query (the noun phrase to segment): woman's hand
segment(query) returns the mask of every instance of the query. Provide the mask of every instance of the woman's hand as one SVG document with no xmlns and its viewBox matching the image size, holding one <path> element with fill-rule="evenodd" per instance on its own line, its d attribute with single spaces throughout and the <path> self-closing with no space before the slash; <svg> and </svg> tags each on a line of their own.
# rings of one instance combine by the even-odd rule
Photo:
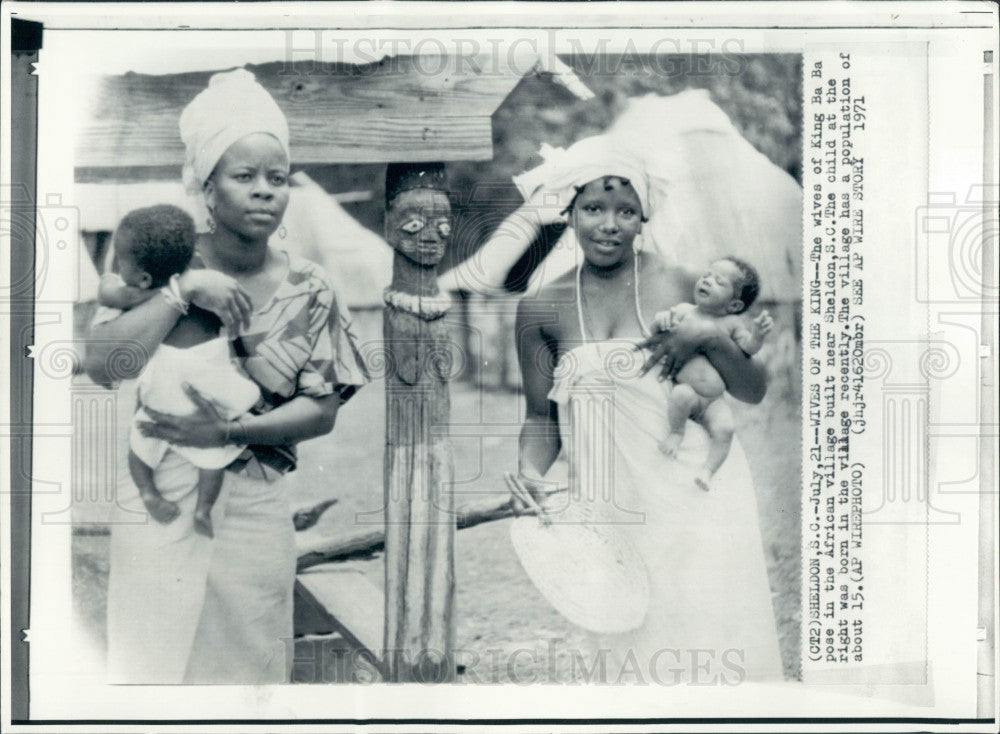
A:
<svg viewBox="0 0 1000 734">
<path fill-rule="evenodd" d="M 215 405 L 189 384 L 184 384 L 184 390 L 197 407 L 194 413 L 184 416 L 179 416 L 162 413 L 146 406 L 142 408 L 155 422 L 140 421 L 137 426 L 141 433 L 148 438 L 161 439 L 178 446 L 218 447 L 226 444 L 228 422 Z"/>
<path fill-rule="evenodd" d="M 215 313 L 221 320 L 226 330 L 235 335 L 241 330 L 248 328 L 253 309 L 250 297 L 235 279 L 218 271 L 207 269 L 189 269 L 179 276 L 179 284 L 182 298 L 205 310 Z"/>
<path fill-rule="evenodd" d="M 643 375 L 658 364 L 661 364 L 660 379 L 667 379 L 674 376 L 692 356 L 709 345 L 719 332 L 714 327 L 696 319 L 673 319 L 670 331 L 657 331 L 637 346 L 638 349 L 651 349 L 652 353 L 642 368 Z"/>
<path fill-rule="evenodd" d="M 511 493 L 511 508 L 516 516 L 529 515 L 538 515 L 543 522 L 547 523 L 551 521 L 545 508 L 545 504 L 551 495 L 566 489 L 546 480 L 534 476 L 523 474 L 515 475 L 509 472 L 505 472 L 504 479 Z"/>
<path fill-rule="evenodd" d="M 659 331 L 671 331 L 684 317 L 684 313 L 676 306 L 667 310 L 657 312 L 653 318 L 654 327 Z"/>
</svg>

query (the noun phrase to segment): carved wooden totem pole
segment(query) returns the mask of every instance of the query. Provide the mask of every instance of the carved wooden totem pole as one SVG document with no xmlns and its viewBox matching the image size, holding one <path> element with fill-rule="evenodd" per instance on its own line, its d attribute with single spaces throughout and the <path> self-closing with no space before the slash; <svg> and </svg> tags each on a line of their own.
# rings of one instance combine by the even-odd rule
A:
<svg viewBox="0 0 1000 734">
<path fill-rule="evenodd" d="M 443 256 L 451 233 L 451 215 L 443 164 L 435 163 L 391 164 L 387 167 L 385 236 L 394 249 L 393 280 L 385 293 L 384 334 L 386 345 L 386 447 L 384 471 L 386 540 L 385 668 L 389 681 L 449 681 L 455 679 L 454 642 L 454 551 L 455 521 L 452 491 L 453 459 L 447 428 L 450 412 L 448 380 L 452 356 L 443 317 L 451 301 L 439 291 L 437 267 Z"/>
</svg>

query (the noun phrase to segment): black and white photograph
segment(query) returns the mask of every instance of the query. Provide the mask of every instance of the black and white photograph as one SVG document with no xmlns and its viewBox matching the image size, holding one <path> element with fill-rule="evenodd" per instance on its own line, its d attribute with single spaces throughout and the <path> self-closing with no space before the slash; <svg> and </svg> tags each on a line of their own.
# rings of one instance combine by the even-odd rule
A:
<svg viewBox="0 0 1000 734">
<path fill-rule="evenodd" d="M 176 110 L 186 169 L 206 214 L 196 220 L 180 205 L 144 204 L 182 187 L 107 151 L 117 180 L 82 184 L 94 205 L 81 208 L 81 232 L 113 257 L 80 324 L 87 351 L 82 381 L 108 382 L 102 370 L 119 343 L 134 343 L 146 363 L 132 390 L 119 385 L 118 490 L 106 537 L 93 524 L 74 538 L 74 587 L 80 612 L 108 648 L 109 675 L 128 683 L 350 682 L 357 642 L 381 662 L 380 626 L 383 593 L 397 595 L 386 624 L 401 647 L 387 674 L 402 680 L 466 675 L 492 682 L 566 682 L 591 673 L 597 682 L 704 674 L 705 681 L 798 675 L 798 435 L 801 188 L 798 181 L 801 58 L 794 56 L 601 56 L 564 61 L 572 88 L 543 74 L 503 79 L 510 92 L 493 95 L 494 157 L 488 162 L 392 161 L 392 154 L 422 155 L 392 138 L 365 163 L 290 162 L 289 131 L 308 130 L 319 140 L 362 112 L 336 104 L 344 89 L 382 86 L 401 105 L 419 106 L 405 89 L 442 88 L 434 103 L 465 118 L 477 77 L 473 69 L 447 83 L 436 74 L 302 73 L 281 63 L 172 75 L 133 75 L 108 79 L 100 134 L 150 148 L 150 127 L 184 84 L 197 92 Z M 329 645 L 303 625 L 306 665 L 295 665 L 293 607 L 327 613 L 325 594 L 364 621 Z M 350 549 L 382 524 L 386 537 L 354 550 L 364 597 L 335 583 L 342 554 L 327 541 L 341 537 Z M 214 178 L 236 144 L 235 182 L 268 175 L 227 199 Z M 479 525 L 454 533 L 455 514 L 501 494 Z M 192 311 L 209 338 L 173 341 Z M 518 174 L 539 181 L 516 209 Z M 508 519 L 510 491 L 517 511 L 545 510 L 541 518 Z M 742 444 L 751 439 L 759 493 Z M 223 331 L 237 335 L 235 370 Z M 393 99 L 371 96 L 370 109 L 386 109 Z M 444 432 L 453 421 L 463 428 L 454 441 Z M 423 68 L 449 62 L 425 56 Z M 295 535 L 312 540 L 300 554 Z M 676 347 L 660 333 L 688 339 Z M 344 192 L 364 201 L 338 204 Z M 712 351 L 717 330 L 729 337 Z M 316 143 L 314 155 L 337 158 Z M 153 109 L 129 109 L 144 98 Z"/>
<path fill-rule="evenodd" d="M 597 4 L 378 3 L 302 4 L 300 17 L 265 2 L 224 20 L 212 3 L 125 5 L 117 22 L 90 8 L 6 2 L 4 24 L 13 62 L 5 103 L 16 121 L 4 170 L 4 226 L 11 253 L 6 302 L 11 328 L 10 427 L 10 493 L 3 509 L 5 550 L 22 559 L 11 583 L 8 725 L 39 723 L 297 725 L 509 723 L 532 727 L 702 724 L 714 731 L 765 720 L 776 727 L 859 722 L 948 723 L 981 732 L 995 714 L 995 471 L 996 399 L 986 333 L 996 322 L 995 44 L 996 12 L 932 16 L 899 2 L 900 28 L 882 29 L 882 14 L 769 15 L 752 3 L 689 4 L 682 13 L 655 2 L 629 16 Z"/>
</svg>

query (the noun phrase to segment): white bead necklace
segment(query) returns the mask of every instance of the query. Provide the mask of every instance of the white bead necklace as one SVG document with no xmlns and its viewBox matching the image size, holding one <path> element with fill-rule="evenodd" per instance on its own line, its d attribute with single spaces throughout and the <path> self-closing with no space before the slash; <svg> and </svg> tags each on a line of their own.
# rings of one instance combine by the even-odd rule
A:
<svg viewBox="0 0 1000 734">
<path fill-rule="evenodd" d="M 634 303 L 639 324 L 644 336 L 648 336 L 650 332 L 643 318 L 639 296 L 639 264 L 640 252 L 635 250 L 633 260 L 633 289 Z M 576 301 L 580 331 L 583 341 L 587 342 L 586 318 L 584 308 L 584 298 L 582 282 L 583 261 L 577 265 L 577 276 Z"/>
<path fill-rule="evenodd" d="M 430 296 L 421 296 L 403 292 L 386 287 L 383 293 L 383 300 L 390 307 L 412 314 L 426 321 L 431 321 L 442 317 L 450 308 L 453 302 L 450 296 L 446 295 Z"/>
</svg>

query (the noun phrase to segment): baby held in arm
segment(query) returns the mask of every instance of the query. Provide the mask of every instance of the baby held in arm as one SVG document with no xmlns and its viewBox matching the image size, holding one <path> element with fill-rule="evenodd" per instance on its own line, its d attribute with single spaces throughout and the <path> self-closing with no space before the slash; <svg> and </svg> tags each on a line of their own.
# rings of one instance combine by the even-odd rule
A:
<svg viewBox="0 0 1000 734">
<path fill-rule="evenodd" d="M 712 263 L 696 283 L 692 303 L 681 303 L 669 310 L 658 312 L 655 317 L 656 328 L 667 332 L 683 319 L 697 319 L 710 322 L 733 340 L 748 357 L 760 351 L 764 337 L 773 329 L 773 321 L 766 310 L 750 321 L 745 313 L 756 299 L 760 289 L 757 272 L 750 264 L 734 257 L 724 257 Z M 727 388 L 722 378 L 706 357 L 697 355 L 684 364 L 673 380 L 662 383 L 668 399 L 668 423 L 666 436 L 659 446 L 665 455 L 675 457 L 682 441 L 688 417 L 706 429 L 709 436 L 709 452 L 705 462 L 696 473 L 695 484 L 708 492 L 713 477 L 728 456 L 734 432 L 734 419 L 730 406 L 721 398 Z"/>
<path fill-rule="evenodd" d="M 196 407 L 187 390 L 196 390 L 230 420 L 240 417 L 257 404 L 261 397 L 259 387 L 233 364 L 231 342 L 220 335 L 221 322 L 214 314 L 188 305 L 181 296 L 177 277 L 188 267 L 194 254 L 196 236 L 192 218 L 178 207 L 163 205 L 134 210 L 124 217 L 115 232 L 113 244 L 118 273 L 105 273 L 100 283 L 99 302 L 107 309 L 126 311 L 154 297 L 163 297 L 180 312 L 177 323 L 148 361 L 138 381 L 138 406 L 130 428 L 128 465 L 131 477 L 149 514 L 162 525 L 173 521 L 180 515 L 180 507 L 161 493 L 154 482 L 155 470 L 169 450 L 176 451 L 198 468 L 197 502 L 194 512 L 194 531 L 213 538 L 211 511 L 221 491 L 225 468 L 243 452 L 246 446 L 234 445 L 206 448 L 171 445 L 160 439 L 144 436 L 137 425 L 152 419 L 143 407 L 163 413 L 178 415 L 194 412 Z"/>
</svg>

